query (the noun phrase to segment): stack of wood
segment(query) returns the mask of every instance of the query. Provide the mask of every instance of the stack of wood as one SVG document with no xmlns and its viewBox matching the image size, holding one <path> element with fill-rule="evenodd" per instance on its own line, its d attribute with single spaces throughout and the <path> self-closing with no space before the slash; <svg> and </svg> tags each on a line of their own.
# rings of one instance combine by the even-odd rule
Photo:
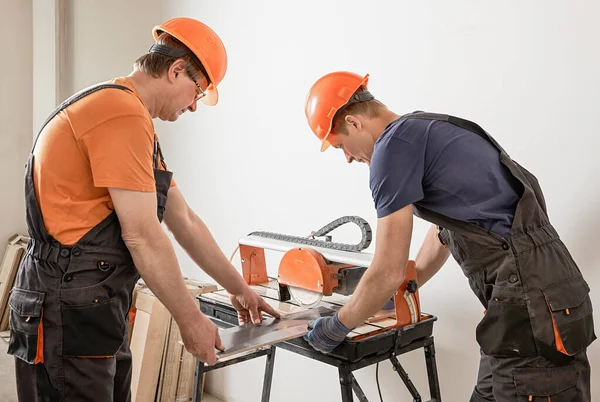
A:
<svg viewBox="0 0 600 402">
<path fill-rule="evenodd" d="M 130 326 L 130 347 L 133 355 L 132 392 L 132 402 L 190 401 L 192 397 L 195 364 L 195 360 L 182 344 L 178 326 L 165 307 L 144 284 L 141 280 L 134 292 L 135 315 Z M 209 283 L 186 280 L 186 284 L 191 295 L 195 296 L 204 293 L 216 291 L 218 287 Z"/>
<path fill-rule="evenodd" d="M 10 317 L 8 301 L 10 292 L 13 287 L 15 279 L 20 263 L 25 255 L 27 245 L 29 238 L 18 234 L 16 234 L 9 238 L 7 246 L 0 267 L 0 329 L 1 335 L 4 340 L 8 341 L 9 336 L 8 332 L 9 328 L 9 317 Z"/>
</svg>

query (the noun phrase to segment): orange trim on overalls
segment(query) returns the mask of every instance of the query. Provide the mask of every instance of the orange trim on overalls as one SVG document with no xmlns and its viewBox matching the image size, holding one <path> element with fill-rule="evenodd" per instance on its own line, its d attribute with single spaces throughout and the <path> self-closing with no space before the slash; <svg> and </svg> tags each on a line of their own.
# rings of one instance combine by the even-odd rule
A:
<svg viewBox="0 0 600 402">
<path fill-rule="evenodd" d="M 136 314 L 136 309 L 132 306 L 130 307 L 129 314 L 129 324 L 132 324 L 134 322 Z"/>
<path fill-rule="evenodd" d="M 106 359 L 115 357 L 116 355 L 120 350 L 123 346 L 123 344 L 121 344 L 119 348 L 117 350 L 114 355 L 110 356 L 62 356 L 64 357 L 73 358 L 77 358 L 96 359 Z"/>
<path fill-rule="evenodd" d="M 43 307 L 40 314 L 40 321 L 38 325 L 37 334 L 37 340 L 36 357 L 33 364 L 44 363 L 44 343 L 43 320 Z"/>
<path fill-rule="evenodd" d="M 553 327 L 557 351 L 566 355 L 571 356 L 566 350 L 565 348 L 558 329 L 556 323 L 555 319 L 547 299 L 546 298 L 546 302 L 547 304 L 549 309 Z"/>
</svg>

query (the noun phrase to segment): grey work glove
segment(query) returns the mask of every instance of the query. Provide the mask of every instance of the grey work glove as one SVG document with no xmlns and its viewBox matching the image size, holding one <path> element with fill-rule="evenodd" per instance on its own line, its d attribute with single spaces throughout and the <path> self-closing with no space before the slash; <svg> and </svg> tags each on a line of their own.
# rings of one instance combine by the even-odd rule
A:
<svg viewBox="0 0 600 402">
<path fill-rule="evenodd" d="M 337 311 L 333 316 L 325 317 L 321 317 L 310 323 L 307 328 L 311 329 L 304 338 L 314 349 L 323 353 L 329 353 L 339 345 L 352 330 L 352 329 L 347 328 L 340 322 Z"/>
</svg>

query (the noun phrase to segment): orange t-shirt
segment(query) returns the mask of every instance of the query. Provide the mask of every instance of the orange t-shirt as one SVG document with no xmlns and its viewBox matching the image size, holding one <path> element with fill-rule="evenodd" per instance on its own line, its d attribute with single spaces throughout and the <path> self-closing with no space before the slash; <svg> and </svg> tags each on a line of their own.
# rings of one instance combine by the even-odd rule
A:
<svg viewBox="0 0 600 402">
<path fill-rule="evenodd" d="M 108 216 L 114 208 L 108 191 L 110 187 L 145 192 L 156 192 L 153 169 L 154 131 L 152 118 L 130 80 L 126 78 L 117 78 L 109 82 L 129 87 L 133 92 L 120 89 L 105 88 L 89 95 L 69 106 L 50 121 L 39 136 L 34 152 L 34 184 L 37 198 L 47 232 L 62 244 L 73 245 L 90 230 Z"/>
</svg>

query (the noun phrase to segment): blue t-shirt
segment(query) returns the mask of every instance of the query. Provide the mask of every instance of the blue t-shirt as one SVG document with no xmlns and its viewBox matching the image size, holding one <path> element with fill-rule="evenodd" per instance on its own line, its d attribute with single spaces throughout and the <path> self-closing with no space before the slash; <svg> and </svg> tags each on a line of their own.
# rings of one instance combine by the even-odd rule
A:
<svg viewBox="0 0 600 402">
<path fill-rule="evenodd" d="M 478 135 L 447 122 L 417 119 L 399 119 L 389 124 L 376 142 L 370 165 L 370 186 L 378 217 L 384 217 L 410 204 L 415 204 L 451 218 L 472 223 L 505 237 L 509 236 L 516 207 L 523 190 L 521 184 L 500 161 L 498 148 Z"/>
</svg>

